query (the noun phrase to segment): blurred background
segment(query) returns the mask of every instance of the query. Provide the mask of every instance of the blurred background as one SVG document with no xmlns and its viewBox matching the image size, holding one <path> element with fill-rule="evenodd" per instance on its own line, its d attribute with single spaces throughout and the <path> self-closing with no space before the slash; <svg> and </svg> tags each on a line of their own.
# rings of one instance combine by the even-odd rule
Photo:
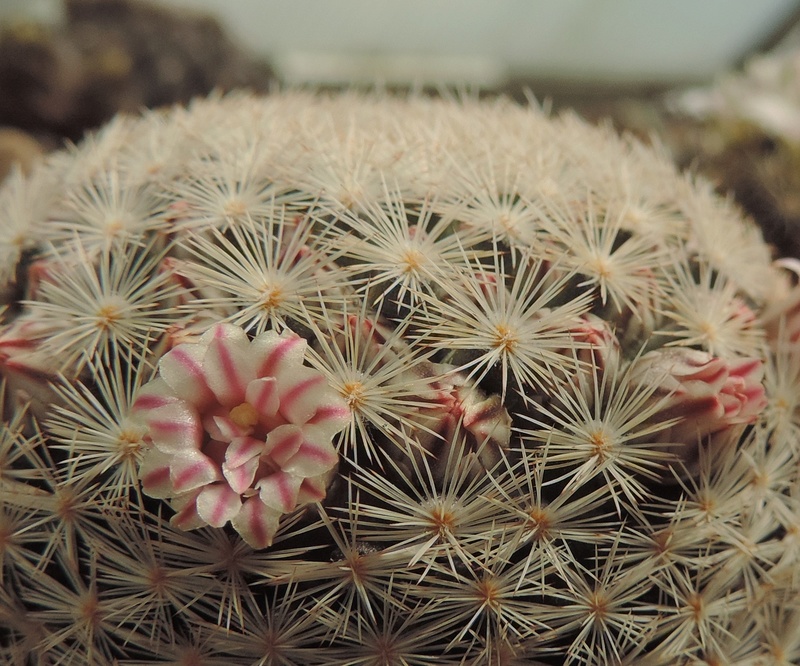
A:
<svg viewBox="0 0 800 666">
<path fill-rule="evenodd" d="M 451 89 L 506 94 L 522 100 L 532 97 L 558 112 L 570 109 L 593 121 L 613 122 L 618 128 L 667 145 L 679 167 L 689 167 L 712 179 L 722 193 L 731 193 L 763 226 L 768 238 L 786 254 L 800 255 L 800 121 L 799 0 L 327 0 L 0 0 L 0 179 L 15 163 L 27 169 L 40 155 L 81 137 L 116 114 L 186 102 L 194 96 L 244 87 L 262 93 L 276 85 L 332 88 L 357 85 L 432 91 Z"/>
</svg>

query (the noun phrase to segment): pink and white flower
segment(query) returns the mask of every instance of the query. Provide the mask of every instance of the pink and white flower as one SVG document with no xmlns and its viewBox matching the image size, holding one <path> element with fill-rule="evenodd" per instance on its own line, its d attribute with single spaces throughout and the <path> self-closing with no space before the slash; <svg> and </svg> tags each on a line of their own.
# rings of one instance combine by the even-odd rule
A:
<svg viewBox="0 0 800 666">
<path fill-rule="evenodd" d="M 648 353 L 635 362 L 631 370 L 631 381 L 638 384 L 658 386 L 651 399 L 662 401 L 656 417 L 661 422 L 675 419 L 675 424 L 658 436 L 681 447 L 695 445 L 709 436 L 725 431 L 734 426 L 742 426 L 755 422 L 767 403 L 764 387 L 762 381 L 764 370 L 762 360 L 751 358 L 723 359 L 702 351 L 683 348 L 668 348 Z"/>
<path fill-rule="evenodd" d="M 178 344 L 161 358 L 158 377 L 142 387 L 134 403 L 134 414 L 146 424 L 152 448 L 146 453 L 139 472 L 144 494 L 169 500 L 177 512 L 171 522 L 186 530 L 208 525 L 220 528 L 229 522 L 250 546 L 261 549 L 271 544 L 281 516 L 305 504 L 324 499 L 328 479 L 339 458 L 331 439 L 349 423 L 350 411 L 322 374 L 304 364 L 306 341 L 292 333 L 268 331 L 250 340 L 243 330 L 231 324 L 216 324 L 195 343 Z"/>
</svg>

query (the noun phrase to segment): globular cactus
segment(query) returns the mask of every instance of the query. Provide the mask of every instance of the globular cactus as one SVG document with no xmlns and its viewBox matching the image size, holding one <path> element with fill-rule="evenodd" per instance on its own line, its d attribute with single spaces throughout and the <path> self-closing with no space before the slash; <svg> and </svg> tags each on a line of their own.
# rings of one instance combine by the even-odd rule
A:
<svg viewBox="0 0 800 666">
<path fill-rule="evenodd" d="M 14 175 L 0 191 L 0 278 L 5 306 L 0 341 L 4 419 L 0 450 L 1 656 L 10 664 L 795 664 L 800 662 L 800 374 L 798 292 L 792 262 L 775 262 L 757 230 L 705 183 L 676 173 L 667 156 L 567 115 L 557 119 L 507 101 L 443 100 L 348 94 L 328 97 L 296 92 L 256 98 L 239 94 L 133 118 L 123 116 L 78 146 L 54 155 L 27 179 Z"/>
</svg>

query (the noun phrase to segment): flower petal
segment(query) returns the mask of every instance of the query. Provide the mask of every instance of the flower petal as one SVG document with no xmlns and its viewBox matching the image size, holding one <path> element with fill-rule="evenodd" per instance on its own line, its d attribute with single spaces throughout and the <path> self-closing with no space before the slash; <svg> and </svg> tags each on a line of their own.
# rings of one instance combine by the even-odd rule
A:
<svg viewBox="0 0 800 666">
<path fill-rule="evenodd" d="M 324 375 L 310 367 L 303 366 L 292 369 L 291 373 L 282 374 L 277 378 L 280 392 L 280 413 L 291 423 L 302 425 L 312 418 L 329 389 Z"/>
<path fill-rule="evenodd" d="M 231 408 L 245 401 L 246 385 L 256 377 L 256 370 L 251 358 L 250 343 L 244 330 L 229 324 L 218 324 L 201 337 L 201 341 L 208 340 L 208 347 L 203 360 L 206 382 L 220 403 L 226 407 Z"/>
<path fill-rule="evenodd" d="M 205 487 L 199 494 L 196 501 L 197 513 L 207 524 L 213 527 L 222 527 L 239 513 L 242 505 L 241 496 L 224 483 L 218 483 Z"/>
<path fill-rule="evenodd" d="M 323 474 L 318 476 L 304 479 L 299 491 L 297 499 L 298 505 L 302 505 L 320 501 L 325 498 L 330 475 L 328 474 Z"/>
<path fill-rule="evenodd" d="M 206 526 L 206 522 L 198 515 L 196 504 L 197 492 L 192 492 L 176 497 L 171 500 L 171 507 L 177 511 L 170 520 L 171 524 L 183 530 L 191 530 Z"/>
<path fill-rule="evenodd" d="M 235 422 L 228 416 L 222 416 L 216 415 L 205 420 L 204 424 L 211 437 L 219 441 L 229 442 L 237 438 L 245 437 L 248 433 L 248 429 L 242 427 Z"/>
<path fill-rule="evenodd" d="M 132 405 L 132 412 L 145 412 L 178 401 L 171 388 L 162 378 L 155 378 L 140 388 Z"/>
<path fill-rule="evenodd" d="M 250 382 L 247 387 L 245 397 L 246 401 L 258 412 L 260 418 L 263 420 L 272 419 L 278 411 L 280 404 L 277 383 L 274 377 L 261 377 Z"/>
<path fill-rule="evenodd" d="M 138 474 L 142 482 L 142 491 L 150 497 L 161 499 L 175 495 L 170 476 L 170 464 L 173 457 L 153 448 L 144 453 Z"/>
<path fill-rule="evenodd" d="M 232 440 L 225 453 L 225 465 L 230 468 L 235 468 L 249 461 L 253 458 L 259 456 L 263 451 L 266 445 L 263 440 L 251 437 L 240 437 Z"/>
<path fill-rule="evenodd" d="M 282 467 L 300 448 L 304 440 L 303 431 L 299 426 L 288 424 L 277 427 L 267 435 L 264 453 L 272 458 L 276 464 Z"/>
<path fill-rule="evenodd" d="M 304 477 L 312 477 L 317 476 L 333 468 L 338 463 L 338 455 L 330 440 L 320 435 L 313 426 L 308 426 L 303 429 L 303 441 L 295 454 L 282 465 L 283 470 Z"/>
<path fill-rule="evenodd" d="M 199 449 L 202 441 L 203 433 L 202 423 L 194 407 L 184 401 L 174 401 L 136 414 L 143 421 L 148 428 L 148 434 L 156 448 L 166 453 L 176 453 Z"/>
<path fill-rule="evenodd" d="M 201 407 L 213 399 L 213 395 L 206 383 L 203 360 L 206 350 L 205 345 L 185 343 L 177 346 L 165 354 L 159 362 L 159 375 L 171 389 L 175 396 L 190 403 Z"/>
<path fill-rule="evenodd" d="M 254 457 L 235 467 L 230 467 L 225 463 L 223 463 L 222 470 L 224 476 L 231 488 L 238 493 L 243 493 L 253 484 L 260 462 L 259 457 Z"/>
<path fill-rule="evenodd" d="M 274 536 L 279 526 L 280 512 L 276 511 L 265 506 L 258 496 L 253 496 L 244 501 L 239 512 L 231 521 L 233 527 L 250 547 L 257 549 L 265 548 L 271 545 Z"/>
<path fill-rule="evenodd" d="M 339 394 L 332 390 L 328 390 L 322 398 L 317 410 L 313 416 L 307 423 L 320 428 L 320 432 L 324 432 L 326 438 L 331 439 L 339 432 L 346 428 L 353 418 L 353 413 L 344 400 Z"/>
<path fill-rule="evenodd" d="M 211 460 L 197 450 L 187 453 L 171 456 L 170 476 L 175 493 L 183 493 L 219 480 L 221 476 L 217 467 Z"/>
<path fill-rule="evenodd" d="M 292 511 L 296 507 L 298 494 L 303 478 L 298 476 L 284 472 L 276 472 L 258 481 L 256 485 L 259 490 L 261 501 L 269 508 L 285 513 Z"/>
<path fill-rule="evenodd" d="M 261 377 L 276 376 L 288 368 L 292 368 L 303 364 L 307 344 L 306 340 L 298 336 L 285 332 L 279 335 L 274 331 L 267 331 L 254 338 L 251 344 L 251 351 L 256 364 L 258 366 L 257 375 Z"/>
</svg>

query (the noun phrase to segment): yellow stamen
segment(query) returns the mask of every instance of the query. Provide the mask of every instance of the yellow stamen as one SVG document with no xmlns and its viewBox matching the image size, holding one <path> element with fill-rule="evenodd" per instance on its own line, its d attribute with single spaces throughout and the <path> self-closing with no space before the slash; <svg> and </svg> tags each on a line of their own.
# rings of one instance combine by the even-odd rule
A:
<svg viewBox="0 0 800 666">
<path fill-rule="evenodd" d="M 253 406 L 246 402 L 244 402 L 230 410 L 230 417 L 233 422 L 240 427 L 247 428 L 253 427 L 258 421 L 258 412 Z"/>
</svg>

